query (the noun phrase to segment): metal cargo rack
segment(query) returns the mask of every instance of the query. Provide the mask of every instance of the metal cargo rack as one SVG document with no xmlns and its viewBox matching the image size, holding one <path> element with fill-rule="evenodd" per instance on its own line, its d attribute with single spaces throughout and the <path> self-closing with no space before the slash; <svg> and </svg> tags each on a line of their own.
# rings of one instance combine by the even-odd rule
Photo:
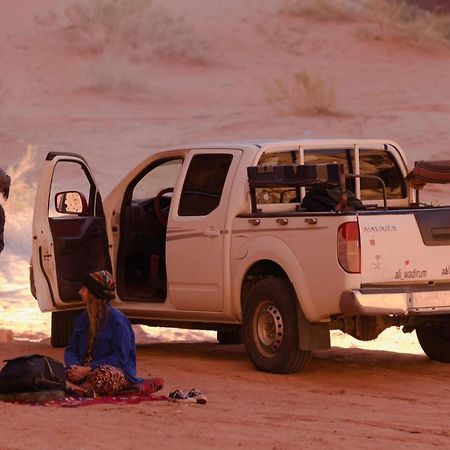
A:
<svg viewBox="0 0 450 450">
<path fill-rule="evenodd" d="M 248 177 L 250 192 L 252 213 L 258 213 L 256 197 L 256 189 L 266 187 L 290 187 L 296 189 L 298 198 L 300 198 L 300 187 L 309 187 L 318 184 L 334 184 L 340 186 L 341 196 L 341 205 L 344 210 L 347 199 L 345 184 L 344 164 L 333 163 L 331 164 L 304 164 L 259 166 L 251 166 L 247 168 Z"/>
</svg>

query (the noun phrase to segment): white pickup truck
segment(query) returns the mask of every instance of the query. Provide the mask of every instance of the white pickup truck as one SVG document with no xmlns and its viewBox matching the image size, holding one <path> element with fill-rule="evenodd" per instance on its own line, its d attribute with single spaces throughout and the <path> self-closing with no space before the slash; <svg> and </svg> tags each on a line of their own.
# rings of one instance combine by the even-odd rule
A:
<svg viewBox="0 0 450 450">
<path fill-rule="evenodd" d="M 381 140 L 291 140 L 285 141 L 184 146 L 154 152 L 115 186 L 103 204 L 86 159 L 77 154 L 53 152 L 47 155 L 38 187 L 33 223 L 32 289 L 42 311 L 52 311 L 52 345 L 64 346 L 71 333 L 75 317 L 82 307 L 78 293 L 83 276 L 88 272 L 105 268 L 112 270 L 117 280 L 117 297 L 113 304 L 137 324 L 216 330 L 219 343 L 244 343 L 251 361 L 260 370 L 287 374 L 305 369 L 314 350 L 330 348 L 330 330 L 341 330 L 361 340 L 373 340 L 389 326 L 402 326 L 407 333 L 415 330 L 424 352 L 434 360 L 450 363 L 450 207 L 420 206 L 415 193 L 404 181 L 408 171 L 404 153 L 396 142 Z M 341 187 L 335 207 L 311 209 L 304 200 L 319 186 L 331 192 L 334 185 Z M 360 201 L 356 209 L 351 207 L 351 190 Z"/>
</svg>

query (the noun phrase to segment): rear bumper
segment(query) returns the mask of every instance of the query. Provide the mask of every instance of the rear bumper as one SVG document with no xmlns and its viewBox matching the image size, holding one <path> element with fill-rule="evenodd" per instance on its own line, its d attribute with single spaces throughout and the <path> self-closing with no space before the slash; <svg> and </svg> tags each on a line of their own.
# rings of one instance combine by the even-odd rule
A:
<svg viewBox="0 0 450 450">
<path fill-rule="evenodd" d="M 415 291 L 409 290 L 402 292 L 384 292 L 380 289 L 375 292 L 363 292 L 360 290 L 353 290 L 342 295 L 340 301 L 340 309 L 345 316 L 374 315 L 406 315 L 421 314 L 425 315 L 436 314 L 448 314 L 450 311 L 450 290 L 433 290 L 428 291 L 422 290 Z"/>
</svg>

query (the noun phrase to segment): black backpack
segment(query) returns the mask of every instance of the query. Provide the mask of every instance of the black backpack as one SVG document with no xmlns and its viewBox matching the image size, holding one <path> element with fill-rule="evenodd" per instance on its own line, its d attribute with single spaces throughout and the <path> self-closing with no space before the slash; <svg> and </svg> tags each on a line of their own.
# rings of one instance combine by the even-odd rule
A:
<svg viewBox="0 0 450 450">
<path fill-rule="evenodd" d="M 33 354 L 6 360 L 6 364 L 0 372 L 0 393 L 6 394 L 11 393 L 28 392 L 32 392 L 48 390 L 65 390 L 66 374 L 64 365 L 50 357 L 38 354 Z"/>
<path fill-rule="evenodd" d="M 334 211 L 336 206 L 340 203 L 340 190 L 336 187 L 332 188 L 322 185 L 315 185 L 317 186 L 312 186 L 303 199 L 301 206 L 309 211 Z M 357 198 L 353 192 L 347 189 L 347 208 L 351 210 L 360 210 L 365 208 L 361 200 Z"/>
</svg>

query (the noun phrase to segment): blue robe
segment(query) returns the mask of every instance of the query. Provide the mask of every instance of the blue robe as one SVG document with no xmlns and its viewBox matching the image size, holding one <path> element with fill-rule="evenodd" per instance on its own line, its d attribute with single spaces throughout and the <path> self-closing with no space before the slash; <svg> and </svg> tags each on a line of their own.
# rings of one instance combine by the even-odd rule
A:
<svg viewBox="0 0 450 450">
<path fill-rule="evenodd" d="M 136 376 L 136 355 L 135 338 L 134 333 L 129 321 L 123 313 L 108 305 L 108 314 L 106 320 L 97 332 L 91 353 L 92 359 L 90 363 L 91 370 L 101 365 L 110 365 L 121 369 L 128 380 L 132 383 L 138 383 L 143 380 Z M 87 311 L 84 311 L 76 320 L 74 328 L 74 332 L 66 348 L 64 357 L 66 366 L 77 365 L 82 365 L 86 359 L 87 355 L 87 351 L 89 327 L 89 323 Z"/>
</svg>

